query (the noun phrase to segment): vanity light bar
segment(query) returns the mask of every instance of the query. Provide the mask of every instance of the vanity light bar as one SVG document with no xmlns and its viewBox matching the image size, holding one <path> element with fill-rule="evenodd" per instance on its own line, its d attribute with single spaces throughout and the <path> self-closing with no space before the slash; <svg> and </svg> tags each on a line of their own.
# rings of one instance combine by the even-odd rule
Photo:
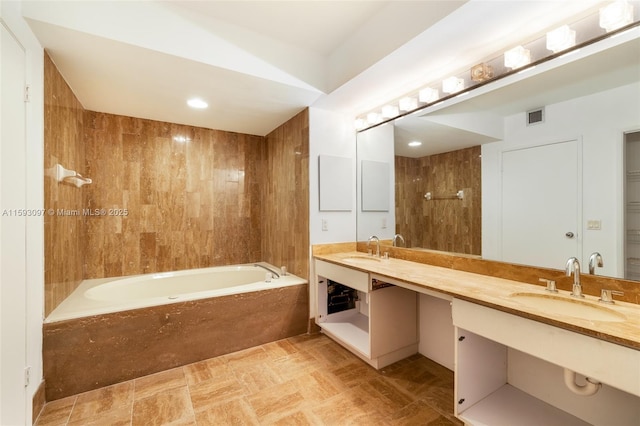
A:
<svg viewBox="0 0 640 426">
<path fill-rule="evenodd" d="M 442 88 L 443 92 L 451 94 L 464 90 L 464 79 L 452 76 L 442 81 Z"/>
<path fill-rule="evenodd" d="M 419 91 L 419 96 L 418 98 L 420 102 L 427 103 L 435 102 L 439 97 L 439 91 L 440 90 L 428 87 Z"/>
<path fill-rule="evenodd" d="M 520 68 L 531 63 L 531 57 L 530 50 L 524 48 L 523 46 L 519 45 L 509 50 L 504 53 L 504 63 L 505 67 L 509 68 L 514 69 Z"/>
<path fill-rule="evenodd" d="M 555 30 L 548 32 L 546 36 L 546 45 L 547 49 L 552 51 L 555 53 L 562 51 L 575 46 L 576 42 L 576 32 L 570 29 L 569 25 L 563 25 Z"/>
<path fill-rule="evenodd" d="M 417 108 L 417 103 L 418 105 L 417 99 L 413 97 L 403 97 L 399 102 L 399 109 L 403 111 L 410 111 Z"/>
<path fill-rule="evenodd" d="M 633 6 L 625 0 L 617 0 L 599 10 L 599 25 L 608 32 L 610 32 L 625 26 L 633 22 Z"/>
<path fill-rule="evenodd" d="M 397 101 L 397 114 L 394 103 L 389 103 L 376 111 L 358 116 L 354 123 L 356 131 L 362 131 L 374 126 L 411 114 L 455 96 L 460 96 L 479 86 L 507 76 L 515 72 L 521 72 L 531 69 L 540 63 L 578 51 L 582 47 L 599 41 L 640 25 L 640 21 L 634 16 L 634 7 L 625 0 L 617 0 L 589 15 L 568 25 L 563 25 L 524 45 L 517 46 L 490 60 L 475 65 L 463 73 L 452 76 L 442 81 L 442 97 L 433 82 L 422 88 L 416 93 L 405 96 Z M 578 41 L 576 27 L 581 35 Z M 538 48 L 542 40 L 542 49 Z M 372 122 L 372 117 L 377 117 Z"/>
<path fill-rule="evenodd" d="M 382 117 L 385 118 L 390 118 L 395 117 L 399 114 L 399 110 L 398 106 L 392 105 L 385 105 L 382 109 Z"/>
</svg>

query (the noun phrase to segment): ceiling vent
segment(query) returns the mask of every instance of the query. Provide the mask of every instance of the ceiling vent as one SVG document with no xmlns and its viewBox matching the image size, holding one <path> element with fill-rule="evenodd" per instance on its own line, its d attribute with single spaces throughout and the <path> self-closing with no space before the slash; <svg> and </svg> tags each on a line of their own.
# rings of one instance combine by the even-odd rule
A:
<svg viewBox="0 0 640 426">
<path fill-rule="evenodd" d="M 542 108 L 535 108 L 537 109 L 527 111 L 527 126 L 543 123 L 545 118 L 544 111 L 544 107 L 540 107 Z"/>
</svg>

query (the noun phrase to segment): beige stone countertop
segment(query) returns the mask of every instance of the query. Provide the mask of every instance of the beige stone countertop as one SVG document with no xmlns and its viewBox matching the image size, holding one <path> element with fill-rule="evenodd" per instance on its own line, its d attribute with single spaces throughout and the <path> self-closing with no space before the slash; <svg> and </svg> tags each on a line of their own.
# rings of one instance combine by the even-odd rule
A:
<svg viewBox="0 0 640 426">
<path fill-rule="evenodd" d="M 599 321 L 564 315 L 560 312 L 543 310 L 523 304 L 511 296 L 515 293 L 532 293 L 549 298 L 553 293 L 547 292 L 543 286 L 525 283 L 398 259 L 372 259 L 365 253 L 352 251 L 329 254 L 315 254 L 314 258 L 365 272 L 369 272 L 454 297 L 541 322 L 617 344 L 640 350 L 640 305 L 617 301 L 612 305 L 599 303 L 597 297 L 587 295 L 584 299 L 571 298 L 565 290 L 555 294 L 573 303 L 591 305 L 602 311 L 624 315 L 624 319 L 613 321 Z"/>
</svg>

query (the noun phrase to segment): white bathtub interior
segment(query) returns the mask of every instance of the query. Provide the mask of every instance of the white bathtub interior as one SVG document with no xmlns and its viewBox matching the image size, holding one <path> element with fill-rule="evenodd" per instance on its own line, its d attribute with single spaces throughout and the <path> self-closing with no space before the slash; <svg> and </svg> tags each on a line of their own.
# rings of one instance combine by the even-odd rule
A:
<svg viewBox="0 0 640 426">
<path fill-rule="evenodd" d="M 107 278 L 83 280 L 73 293 L 69 296 L 54 309 L 44 322 L 49 323 L 83 317 L 166 304 L 256 291 L 307 283 L 304 279 L 290 274 L 282 275 L 280 269 L 264 262 L 259 264 L 281 274 L 279 278 L 274 275 L 269 279 L 267 270 L 254 264 L 223 266 L 180 271 Z"/>
</svg>

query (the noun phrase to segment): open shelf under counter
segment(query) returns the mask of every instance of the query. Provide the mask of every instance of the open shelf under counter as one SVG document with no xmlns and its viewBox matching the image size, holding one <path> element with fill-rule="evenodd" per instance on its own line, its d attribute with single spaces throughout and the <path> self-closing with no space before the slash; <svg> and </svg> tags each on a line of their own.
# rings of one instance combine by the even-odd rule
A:
<svg viewBox="0 0 640 426">
<path fill-rule="evenodd" d="M 369 318 L 355 310 L 349 310 L 327 316 L 326 321 L 318 324 L 324 332 L 339 340 L 345 344 L 352 347 L 365 356 L 370 356 Z"/>
<path fill-rule="evenodd" d="M 460 414 L 459 418 L 469 425 L 478 425 L 507 426 L 517 425 L 522 426 L 586 426 L 588 423 L 570 414 L 540 400 L 508 384 L 501 387 Z"/>
</svg>

